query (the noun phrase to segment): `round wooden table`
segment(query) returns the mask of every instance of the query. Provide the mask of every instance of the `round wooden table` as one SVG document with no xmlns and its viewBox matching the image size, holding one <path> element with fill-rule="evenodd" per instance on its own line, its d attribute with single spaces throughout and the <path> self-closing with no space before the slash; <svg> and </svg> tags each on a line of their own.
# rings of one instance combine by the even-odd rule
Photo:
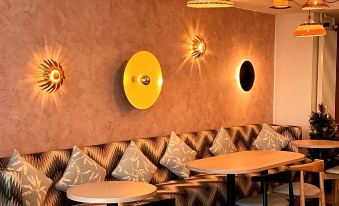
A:
<svg viewBox="0 0 339 206">
<path fill-rule="evenodd" d="M 227 175 L 227 205 L 234 206 L 235 204 L 235 174 L 242 174 L 258 172 L 267 172 L 268 169 L 275 168 L 281 166 L 291 164 L 300 161 L 304 160 L 305 156 L 299 153 L 282 151 L 270 151 L 254 150 L 252 151 L 245 151 L 226 154 L 208 158 L 201 159 L 189 162 L 187 165 L 188 169 L 198 172 L 209 174 L 216 174 Z"/>
<path fill-rule="evenodd" d="M 114 205 L 117 203 L 121 203 L 138 201 L 143 200 L 152 196 L 156 193 L 157 189 L 155 186 L 147 183 L 141 182 L 117 181 L 106 181 L 108 182 L 91 183 L 75 186 L 67 190 L 67 197 L 72 200 L 83 203 L 90 203 L 105 204 Z"/>
<path fill-rule="evenodd" d="M 329 140 L 297 140 L 290 142 L 294 145 L 300 148 L 317 149 L 330 149 L 339 148 L 339 141 Z"/>
</svg>

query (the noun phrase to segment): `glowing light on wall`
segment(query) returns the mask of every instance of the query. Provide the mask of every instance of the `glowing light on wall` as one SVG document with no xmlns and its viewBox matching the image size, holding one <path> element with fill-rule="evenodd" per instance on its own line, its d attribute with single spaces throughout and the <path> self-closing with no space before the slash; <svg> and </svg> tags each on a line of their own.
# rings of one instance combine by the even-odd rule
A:
<svg viewBox="0 0 339 206">
<path fill-rule="evenodd" d="M 204 40 L 200 34 L 196 35 L 192 38 L 192 50 L 191 48 L 192 57 L 195 59 L 201 58 L 205 53 L 206 51 L 206 45 Z"/>
<path fill-rule="evenodd" d="M 58 91 L 62 85 L 65 78 L 64 72 L 61 65 L 56 61 L 52 59 L 48 59 L 43 61 L 44 62 L 40 64 L 39 69 L 39 73 L 37 84 L 38 82 L 39 86 L 42 90 L 50 93 Z"/>
<path fill-rule="evenodd" d="M 237 75 L 236 78 L 238 82 L 240 87 L 243 91 L 247 92 L 251 90 L 254 84 L 255 78 L 255 71 L 252 63 L 248 60 L 245 60 L 241 65 Z"/>
<path fill-rule="evenodd" d="M 198 21 L 194 20 L 187 19 L 186 26 L 186 31 L 182 35 L 179 41 L 177 46 L 181 48 L 181 54 L 183 58 L 181 64 L 177 67 L 176 72 L 180 72 L 183 70 L 189 71 L 190 75 L 194 75 L 198 73 L 201 79 L 203 77 L 203 73 L 207 65 L 207 61 L 210 57 L 215 55 L 212 47 L 209 46 L 210 39 L 208 39 L 208 35 L 204 32 L 204 29 L 200 26 Z"/>
</svg>

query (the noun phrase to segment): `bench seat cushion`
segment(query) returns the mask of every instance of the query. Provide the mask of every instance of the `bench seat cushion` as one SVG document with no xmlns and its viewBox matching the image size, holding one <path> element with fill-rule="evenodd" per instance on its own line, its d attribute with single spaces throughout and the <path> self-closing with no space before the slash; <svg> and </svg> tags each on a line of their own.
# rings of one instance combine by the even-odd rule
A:
<svg viewBox="0 0 339 206">
<path fill-rule="evenodd" d="M 21 177 L 20 173 L 12 170 L 0 170 L 0 205 L 5 206 L 20 206 L 23 204 L 22 197 L 22 192 Z"/>
<path fill-rule="evenodd" d="M 203 205 L 204 201 L 208 202 L 219 201 L 225 201 L 226 197 L 226 182 L 213 182 L 209 176 L 201 178 L 195 174 L 187 180 L 181 180 L 174 174 L 165 167 L 160 164 L 160 160 L 163 156 L 166 150 L 169 139 L 169 136 L 160 136 L 142 139 L 135 137 L 134 142 L 141 151 L 157 168 L 156 172 L 154 173 L 150 183 L 158 186 L 159 190 L 159 195 L 163 195 L 164 198 L 173 195 L 165 192 L 168 191 L 172 192 L 177 190 L 181 192 L 177 201 L 178 205 L 190 206 L 191 205 Z M 53 206 L 65 206 L 74 204 L 72 201 L 68 200 L 65 193 L 55 189 L 55 183 L 59 181 L 65 171 L 73 149 L 64 149 L 66 150 L 51 151 L 34 154 L 23 155 L 23 158 L 35 167 L 42 171 L 46 176 L 53 180 L 53 184 L 47 193 L 44 205 Z M 113 171 L 117 166 L 128 146 L 131 141 L 116 142 L 100 145 L 81 147 L 84 152 L 106 170 L 106 175 L 105 180 L 118 180 L 111 175 Z M 179 134 L 178 137 L 182 140 L 192 149 L 197 152 L 196 158 L 199 159 L 213 156 L 209 150 L 218 132 L 217 130 L 202 131 Z M 237 127 L 225 128 L 231 139 L 238 151 L 251 150 L 251 146 L 261 129 L 262 125 L 258 124 Z M 259 185 L 250 182 L 250 178 L 247 176 L 236 179 L 236 189 L 237 199 L 257 193 L 259 190 Z M 270 125 L 278 132 L 293 139 L 301 139 L 301 127 L 287 126 Z M 0 158 L 0 168 L 5 168 L 8 162 L 8 158 Z M 285 150 L 292 150 L 291 144 Z M 0 200 L 0 205 L 4 202 Z M 186 184 L 187 188 L 182 186 Z M 193 185 L 201 185 L 191 187 Z"/>
</svg>

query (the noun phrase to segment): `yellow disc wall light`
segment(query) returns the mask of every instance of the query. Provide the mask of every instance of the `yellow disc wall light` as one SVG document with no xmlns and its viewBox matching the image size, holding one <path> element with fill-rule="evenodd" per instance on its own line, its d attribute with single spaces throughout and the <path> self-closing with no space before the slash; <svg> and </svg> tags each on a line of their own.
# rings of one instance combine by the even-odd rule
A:
<svg viewBox="0 0 339 206">
<path fill-rule="evenodd" d="M 163 79 L 161 67 L 159 62 L 155 56 L 151 53 L 147 51 L 141 51 L 136 53 L 131 57 L 126 66 L 124 71 L 123 80 L 123 86 L 125 94 L 128 100 L 135 108 L 140 109 L 145 109 L 149 108 L 155 104 L 160 95 L 163 83 Z"/>
</svg>

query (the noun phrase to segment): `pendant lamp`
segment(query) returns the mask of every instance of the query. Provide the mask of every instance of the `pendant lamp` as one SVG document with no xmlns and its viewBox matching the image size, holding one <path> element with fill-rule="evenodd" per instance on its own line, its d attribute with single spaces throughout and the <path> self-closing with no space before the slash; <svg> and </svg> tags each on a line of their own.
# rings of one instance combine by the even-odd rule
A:
<svg viewBox="0 0 339 206">
<path fill-rule="evenodd" d="M 297 27 L 294 33 L 294 36 L 297 37 L 317 37 L 326 35 L 327 32 L 321 23 L 315 23 L 311 18 L 310 11 L 309 14 L 307 22 L 304 23 Z"/>
<path fill-rule="evenodd" d="M 303 5 L 302 10 L 314 10 L 327 9 L 329 7 L 327 3 L 323 0 L 307 0 L 307 2 Z"/>
<path fill-rule="evenodd" d="M 186 3 L 187 7 L 194 8 L 225 8 L 234 7 L 234 2 L 233 2 L 229 0 L 191 0 Z"/>
<path fill-rule="evenodd" d="M 289 5 L 289 4 L 288 0 L 273 0 L 272 5 L 270 8 L 275 9 L 284 9 L 291 8 Z"/>
</svg>

